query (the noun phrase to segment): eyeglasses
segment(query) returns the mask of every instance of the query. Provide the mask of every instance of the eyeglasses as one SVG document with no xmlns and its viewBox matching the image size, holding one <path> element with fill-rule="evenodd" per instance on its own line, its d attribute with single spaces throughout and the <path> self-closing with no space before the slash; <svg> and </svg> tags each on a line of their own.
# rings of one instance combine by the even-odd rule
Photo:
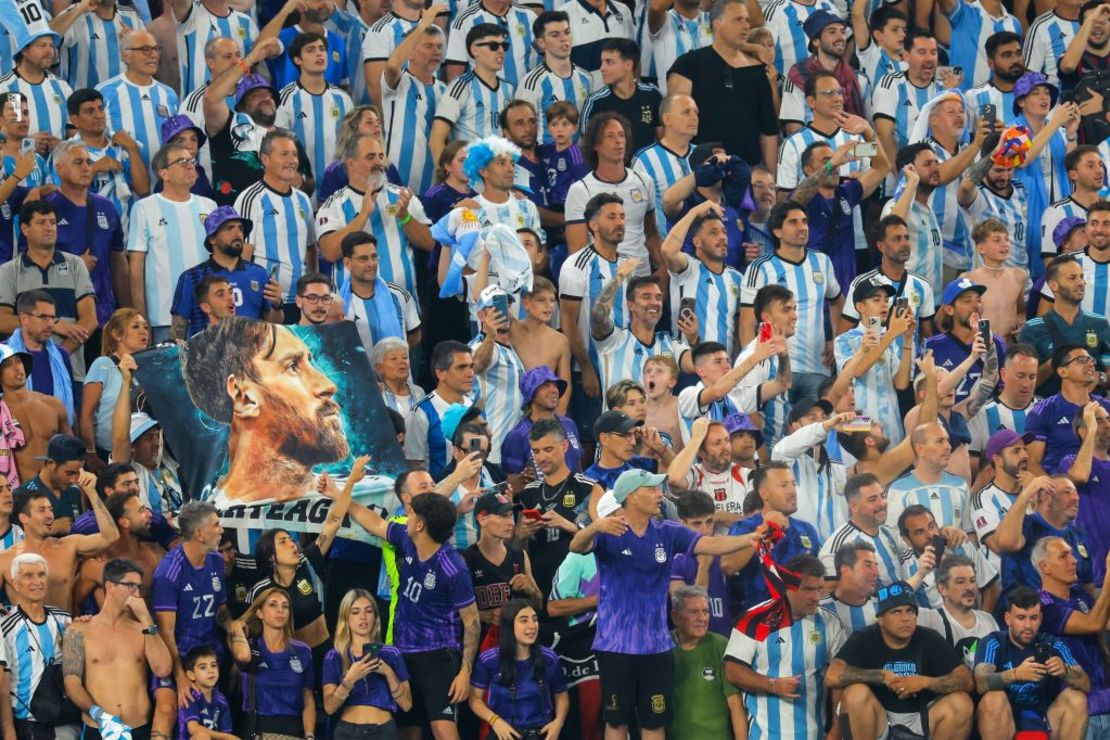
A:
<svg viewBox="0 0 1110 740">
<path fill-rule="evenodd" d="M 490 41 L 492 42 L 480 42 L 473 45 L 485 47 L 493 51 L 497 51 L 499 50 L 508 52 L 511 47 L 510 42 L 507 41 L 497 42 Z"/>
<path fill-rule="evenodd" d="M 140 47 L 129 47 L 124 50 L 138 52 L 146 55 L 159 54 L 163 51 L 163 46 L 142 46 Z"/>
<path fill-rule="evenodd" d="M 1087 364 L 1094 364 L 1095 360 L 1089 355 L 1083 355 L 1074 357 L 1064 362 L 1061 366 L 1066 366 L 1074 363 Z"/>
<path fill-rule="evenodd" d="M 193 158 L 181 158 L 168 162 L 167 167 L 178 165 L 186 165 L 190 167 L 194 167 L 197 163 L 197 159 Z"/>
<path fill-rule="evenodd" d="M 325 304 L 330 304 L 333 300 L 334 296 L 331 294 L 320 295 L 314 294 L 306 294 L 301 297 L 304 302 L 310 304 L 314 304 L 318 303 Z"/>
<path fill-rule="evenodd" d="M 57 322 L 59 318 L 55 315 L 42 314 L 30 313 L 28 315 L 34 318 L 52 323 Z"/>
<path fill-rule="evenodd" d="M 133 593 L 138 591 L 142 586 L 141 582 L 123 581 L 112 581 L 116 585 L 127 589 Z"/>
<path fill-rule="evenodd" d="M 834 97 L 843 97 L 845 94 L 845 90 L 842 88 L 834 88 L 832 89 L 817 91 L 817 94 L 823 96 L 831 98 Z"/>
</svg>

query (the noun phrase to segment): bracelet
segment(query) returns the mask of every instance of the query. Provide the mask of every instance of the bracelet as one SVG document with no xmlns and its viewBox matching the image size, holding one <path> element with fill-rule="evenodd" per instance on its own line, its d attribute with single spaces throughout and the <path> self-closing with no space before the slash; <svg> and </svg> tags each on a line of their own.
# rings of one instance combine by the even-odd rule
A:
<svg viewBox="0 0 1110 740">
<path fill-rule="evenodd" d="M 832 173 L 833 168 L 831 162 L 831 160 L 825 162 L 825 169 L 826 175 L 828 175 Z"/>
<path fill-rule="evenodd" d="M 341 681 L 339 685 L 339 687 L 340 687 L 349 693 L 352 689 L 348 686 L 342 681 Z"/>
<path fill-rule="evenodd" d="M 771 678 L 770 681 L 770 693 L 775 693 L 775 684 L 777 679 L 775 678 Z"/>
<path fill-rule="evenodd" d="M 497 721 L 501 719 L 497 714 L 493 714 L 487 722 L 491 729 L 493 728 Z"/>
<path fill-rule="evenodd" d="M 413 219 L 411 213 L 406 213 L 405 217 L 398 222 L 400 226 L 404 226 Z"/>
<path fill-rule="evenodd" d="M 251 66 L 244 60 L 240 59 L 237 64 L 240 69 L 245 75 L 250 74 Z"/>
</svg>

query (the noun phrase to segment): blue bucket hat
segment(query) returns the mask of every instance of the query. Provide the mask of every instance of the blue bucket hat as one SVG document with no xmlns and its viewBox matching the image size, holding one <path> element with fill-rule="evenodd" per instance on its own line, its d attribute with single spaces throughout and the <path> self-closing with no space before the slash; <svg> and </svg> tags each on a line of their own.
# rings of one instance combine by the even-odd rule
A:
<svg viewBox="0 0 1110 740">
<path fill-rule="evenodd" d="M 184 131 L 191 129 L 195 131 L 198 139 L 198 148 L 204 146 L 207 140 L 206 136 L 202 129 L 195 124 L 187 115 L 179 114 L 170 117 L 164 120 L 161 126 L 162 141 L 168 142 L 176 136 Z"/>
<path fill-rule="evenodd" d="M 566 381 L 559 377 L 547 365 L 540 365 L 524 373 L 520 378 L 519 385 L 525 406 L 531 403 L 537 390 L 546 383 L 555 383 L 559 390 L 560 397 L 565 393 L 567 386 Z"/>
<path fill-rule="evenodd" d="M 237 111 L 242 102 L 249 93 L 257 89 L 265 89 L 270 91 L 274 97 L 276 102 L 279 98 L 279 92 L 264 78 L 258 74 L 247 74 L 238 83 L 235 91 L 236 107 Z"/>
<path fill-rule="evenodd" d="M 845 19 L 826 9 L 819 9 L 810 15 L 803 23 L 803 30 L 809 40 L 811 41 L 817 38 L 828 25 L 837 24 L 847 26 Z"/>
<path fill-rule="evenodd" d="M 745 432 L 753 434 L 758 448 L 764 445 L 764 437 L 762 431 L 756 427 L 748 414 L 742 413 L 735 413 L 727 416 L 723 421 L 730 437 L 736 433 Z"/>
<path fill-rule="evenodd" d="M 228 222 L 237 220 L 243 222 L 244 237 L 249 236 L 253 228 L 253 222 L 249 219 L 240 216 L 236 210 L 231 206 L 224 205 L 217 208 L 207 216 L 204 223 L 206 235 L 204 242 L 207 247 L 209 239 L 223 227 Z"/>
<path fill-rule="evenodd" d="M 1049 107 L 1054 107 L 1059 97 L 1059 89 L 1051 83 L 1045 75 L 1037 72 L 1027 72 L 1017 80 L 1014 86 L 1013 95 L 1012 111 L 1015 116 L 1021 113 L 1018 103 L 1035 88 L 1043 85 L 1049 90 L 1051 103 Z"/>
</svg>

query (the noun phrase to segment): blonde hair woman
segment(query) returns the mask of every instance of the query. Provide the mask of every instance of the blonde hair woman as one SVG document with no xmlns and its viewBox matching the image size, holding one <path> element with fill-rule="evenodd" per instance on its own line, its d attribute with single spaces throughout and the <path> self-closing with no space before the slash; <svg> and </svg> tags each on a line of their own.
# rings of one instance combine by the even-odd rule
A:
<svg viewBox="0 0 1110 740">
<path fill-rule="evenodd" d="M 122 378 L 118 366 L 121 357 L 139 352 L 148 346 L 150 338 L 150 328 L 143 315 L 133 308 L 122 308 L 115 311 L 103 327 L 101 343 L 102 355 L 91 364 L 86 375 L 79 419 L 79 431 L 89 453 L 86 457 L 86 467 L 95 473 L 104 467 L 112 447 L 112 418 L 119 392 L 130 392 L 130 389 L 122 389 Z"/>
</svg>

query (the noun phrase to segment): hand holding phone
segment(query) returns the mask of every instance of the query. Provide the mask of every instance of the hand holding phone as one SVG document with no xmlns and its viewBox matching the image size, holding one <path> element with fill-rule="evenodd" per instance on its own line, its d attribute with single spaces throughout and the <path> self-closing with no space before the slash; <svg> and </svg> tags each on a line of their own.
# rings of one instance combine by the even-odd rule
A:
<svg viewBox="0 0 1110 740">
<path fill-rule="evenodd" d="M 543 512 L 538 509 L 532 508 L 521 509 L 522 516 L 530 521 L 539 522 L 543 521 Z"/>
<path fill-rule="evenodd" d="M 692 297 L 683 297 L 680 302 L 680 306 L 679 315 L 688 318 L 695 317 L 696 299 Z"/>
<path fill-rule="evenodd" d="M 930 544 L 934 547 L 935 562 L 938 568 L 942 560 L 945 550 L 947 541 L 944 536 L 939 534 L 932 536 Z"/>
<path fill-rule="evenodd" d="M 772 334 L 772 328 L 769 322 L 761 322 L 759 327 L 758 340 L 761 344 L 771 340 Z"/>
<path fill-rule="evenodd" d="M 865 141 L 855 144 L 852 150 L 852 156 L 858 159 L 869 158 L 876 156 L 878 152 L 878 143 Z"/>
</svg>

